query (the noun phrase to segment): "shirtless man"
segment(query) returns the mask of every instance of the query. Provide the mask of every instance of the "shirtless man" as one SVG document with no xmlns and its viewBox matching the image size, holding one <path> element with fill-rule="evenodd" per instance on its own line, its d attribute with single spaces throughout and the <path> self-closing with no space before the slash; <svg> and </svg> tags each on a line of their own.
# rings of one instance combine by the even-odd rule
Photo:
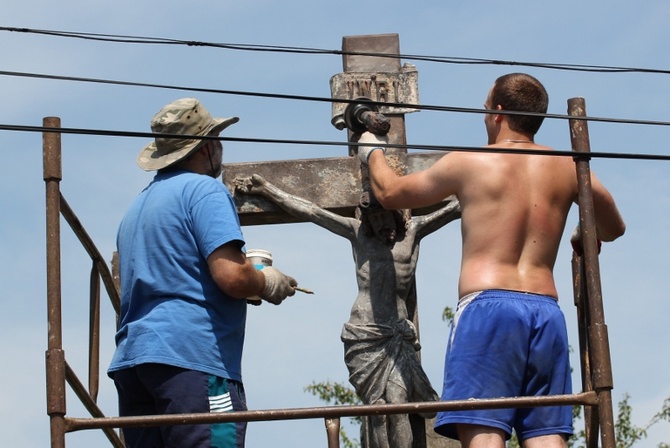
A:
<svg viewBox="0 0 670 448">
<path fill-rule="evenodd" d="M 359 141 L 359 158 L 369 164 L 372 190 L 381 204 L 388 209 L 416 208 L 431 205 L 455 193 L 462 209 L 462 262 L 459 283 L 459 303 L 447 348 L 443 400 L 513 396 L 569 394 L 571 390 L 567 335 L 564 317 L 558 305 L 553 269 L 569 209 L 579 199 L 575 165 L 571 158 L 528 154 L 451 152 L 427 169 L 400 177 L 387 165 L 382 149 L 373 145 L 384 142 L 383 138 L 365 132 Z M 447 412 L 439 413 L 435 429 L 440 434 L 459 439 L 465 448 L 502 448 L 514 428 L 524 447 L 564 447 L 572 430 L 570 406 Z M 495 111 L 518 111 L 545 114 L 549 97 L 540 82 L 528 75 L 516 73 L 498 77 L 486 100 L 485 108 L 492 111 L 484 116 L 489 148 L 551 150 L 533 141 L 544 117 L 502 114 Z M 612 197 L 593 173 L 591 177 L 598 240 L 611 241 L 624 234 L 625 225 Z"/>
</svg>

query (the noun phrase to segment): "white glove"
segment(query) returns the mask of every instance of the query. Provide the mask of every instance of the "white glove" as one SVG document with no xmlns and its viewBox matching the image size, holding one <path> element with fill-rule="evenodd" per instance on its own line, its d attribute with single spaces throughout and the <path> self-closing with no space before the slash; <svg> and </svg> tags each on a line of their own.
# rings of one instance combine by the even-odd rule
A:
<svg viewBox="0 0 670 448">
<path fill-rule="evenodd" d="M 377 135 L 367 131 L 362 133 L 358 141 L 359 144 L 361 144 L 358 148 L 358 155 L 360 159 L 364 164 L 368 163 L 370 155 L 374 150 L 381 150 L 385 153 L 386 149 L 378 145 L 385 145 L 388 143 L 388 139 L 386 135 L 382 136 Z"/>
<path fill-rule="evenodd" d="M 295 288 L 297 285 L 297 281 L 293 278 L 282 273 L 278 270 L 268 265 L 261 270 L 265 277 L 265 286 L 263 292 L 259 296 L 271 303 L 278 305 L 288 296 L 293 296 L 295 293 Z"/>
</svg>

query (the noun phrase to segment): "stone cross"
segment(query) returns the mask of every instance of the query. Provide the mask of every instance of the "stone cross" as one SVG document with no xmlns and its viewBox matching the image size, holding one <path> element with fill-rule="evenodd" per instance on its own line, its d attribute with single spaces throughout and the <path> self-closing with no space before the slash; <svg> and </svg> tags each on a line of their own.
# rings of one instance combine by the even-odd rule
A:
<svg viewBox="0 0 670 448">
<path fill-rule="evenodd" d="M 355 155 L 356 147 L 351 145 L 347 157 L 228 164 L 224 164 L 224 181 L 233 193 L 242 225 L 267 224 L 312 221 L 346 237 L 346 232 L 334 231 L 331 227 L 339 228 L 353 221 L 352 228 L 357 228 L 356 211 L 360 215 L 362 195 L 368 188 L 367 174 Z M 399 37 L 394 34 L 383 35 L 343 37 L 343 63 L 345 72 L 332 77 L 330 82 L 332 98 L 352 100 L 363 96 L 379 103 L 393 103 L 397 106 L 380 106 L 379 112 L 390 120 L 389 144 L 406 145 L 404 113 L 417 111 L 410 106 L 400 108 L 398 104 L 418 104 L 418 90 L 417 71 L 411 64 L 400 65 Z M 400 172 L 410 172 L 424 169 L 436 161 L 442 154 L 407 154 L 406 148 L 387 150 L 387 158 L 391 159 Z M 423 418 L 410 416 L 412 437 L 407 448 L 451 446 L 446 441 L 431 437 L 432 429 L 427 429 Z M 402 314 L 418 328 L 414 282 L 415 257 L 408 257 L 408 275 L 412 278 L 405 281 L 410 291 L 402 294 Z M 269 183 L 273 193 L 262 195 L 239 194 L 240 189 L 234 179 L 249 179 L 253 175 L 260 176 Z M 429 209 L 412 210 L 407 214 L 418 216 L 434 212 L 446 205 L 445 211 L 435 217 L 451 213 L 447 218 L 427 218 L 443 224 L 458 217 L 456 204 L 450 199 Z M 333 102 L 331 123 L 340 130 L 345 128 L 343 116 L 347 103 Z M 367 299 L 361 299 L 361 291 L 371 287 L 366 282 L 373 281 L 359 278 L 359 302 L 368 300 L 376 294 L 367 294 Z M 393 271 L 403 264 L 401 254 L 391 258 L 387 270 Z M 384 448 L 389 443 L 364 441 L 363 446 L 370 448 Z M 375 259 L 374 254 L 356 254 L 356 263 L 363 259 Z M 298 204 L 291 207 L 279 207 L 273 199 Z M 407 250 L 408 255 L 419 242 L 413 236 Z M 363 242 L 353 244 L 357 247 L 381 247 Z M 309 213 L 311 209 L 318 210 L 319 217 Z M 352 140 L 352 133 L 348 130 L 348 141 Z M 405 250 L 397 243 L 398 252 Z M 415 228 L 417 224 L 411 224 L 408 231 Z M 343 221 L 337 216 L 346 217 L 349 221 Z M 349 235 L 349 240 L 356 240 L 356 236 Z M 367 249 L 374 252 L 385 249 Z"/>
<path fill-rule="evenodd" d="M 224 164 L 223 180 L 230 190 L 234 193 L 234 179 L 239 176 L 260 175 L 287 193 L 297 195 L 341 216 L 354 216 L 354 212 L 359 203 L 364 181 L 359 160 L 351 156 L 356 150 L 353 145 L 349 151 L 349 157 L 303 159 L 294 160 Z M 351 36 L 343 38 L 343 63 L 345 72 L 331 77 L 331 92 L 334 99 L 353 99 L 364 96 L 376 101 L 409 104 L 418 103 L 418 73 L 410 63 L 401 68 L 399 58 L 399 40 L 396 34 L 387 35 Z M 235 200 L 242 225 L 252 225 L 300 222 L 301 220 L 290 215 L 267 199 L 259 196 L 236 195 Z M 391 148 L 386 153 L 397 155 L 398 163 L 404 172 L 421 170 L 433 164 L 442 154 L 436 153 L 406 154 L 406 150 Z M 417 109 L 382 106 L 379 111 L 391 120 L 391 129 L 388 135 L 390 144 L 406 145 L 404 114 Z M 345 126 L 342 116 L 347 104 L 334 102 L 331 123 L 340 130 Z M 413 214 L 420 215 L 436 210 L 440 205 L 431 208 L 412 210 Z M 389 54 L 393 57 L 366 56 L 346 53 Z"/>
</svg>

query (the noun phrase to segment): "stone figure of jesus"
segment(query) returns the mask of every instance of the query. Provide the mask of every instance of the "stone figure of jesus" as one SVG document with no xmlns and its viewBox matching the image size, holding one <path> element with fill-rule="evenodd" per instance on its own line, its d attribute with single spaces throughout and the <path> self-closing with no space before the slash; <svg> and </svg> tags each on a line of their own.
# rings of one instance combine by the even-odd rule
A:
<svg viewBox="0 0 670 448">
<path fill-rule="evenodd" d="M 345 360 L 350 376 L 349 380 L 364 404 L 398 403 L 440 400 L 420 364 L 417 352 L 420 348 L 418 337 L 407 308 L 408 300 L 416 298 L 415 275 L 421 239 L 450 222 L 460 217 L 460 208 L 456 199 L 451 200 L 443 207 L 427 215 L 411 217 L 409 210 L 399 211 L 385 210 L 374 201 L 362 201 L 366 205 L 357 207 L 355 218 L 338 215 L 302 198 L 286 193 L 257 174 L 250 177 L 237 177 L 234 182 L 236 191 L 264 196 L 293 216 L 316 224 L 350 241 L 355 262 L 358 291 L 348 322 L 344 324 L 341 337 L 345 348 Z M 411 448 L 413 436 L 408 415 L 370 416 L 366 434 L 362 434 L 364 445 L 370 448 Z"/>
</svg>

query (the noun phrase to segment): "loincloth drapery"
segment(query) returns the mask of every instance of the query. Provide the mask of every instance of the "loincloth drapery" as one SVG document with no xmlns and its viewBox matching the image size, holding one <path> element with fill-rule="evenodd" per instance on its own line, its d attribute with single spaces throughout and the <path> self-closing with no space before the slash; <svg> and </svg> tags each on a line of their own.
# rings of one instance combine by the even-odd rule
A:
<svg viewBox="0 0 670 448">
<path fill-rule="evenodd" d="M 398 402 L 388 398 L 386 392 L 387 384 L 391 378 L 394 383 L 404 389 L 408 402 L 435 401 L 439 398 L 420 364 L 417 352 L 420 348 L 414 325 L 408 319 L 400 319 L 393 324 L 372 324 L 356 325 L 345 322 L 341 336 L 345 349 L 345 361 L 350 373 L 349 380 L 365 404 L 373 404 L 381 402 Z"/>
</svg>

